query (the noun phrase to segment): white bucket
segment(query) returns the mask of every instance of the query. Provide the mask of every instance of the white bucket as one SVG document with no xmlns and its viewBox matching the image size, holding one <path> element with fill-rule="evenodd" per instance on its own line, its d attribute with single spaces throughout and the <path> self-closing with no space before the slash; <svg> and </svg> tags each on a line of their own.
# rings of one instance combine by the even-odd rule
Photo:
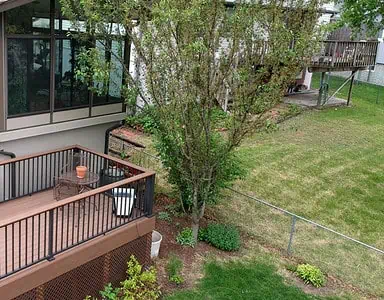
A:
<svg viewBox="0 0 384 300">
<path fill-rule="evenodd" d="M 159 232 L 155 231 L 152 231 L 152 239 L 151 254 L 151 258 L 157 258 L 159 254 L 160 246 L 162 240 L 162 236 Z"/>
</svg>

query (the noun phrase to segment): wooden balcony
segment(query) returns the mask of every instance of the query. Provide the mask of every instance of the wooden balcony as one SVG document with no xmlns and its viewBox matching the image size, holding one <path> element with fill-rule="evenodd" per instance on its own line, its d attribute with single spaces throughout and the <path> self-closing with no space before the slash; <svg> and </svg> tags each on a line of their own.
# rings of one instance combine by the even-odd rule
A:
<svg viewBox="0 0 384 300">
<path fill-rule="evenodd" d="M 67 252 L 88 241 L 101 237 L 107 233 L 143 218 L 151 216 L 152 212 L 155 173 L 129 163 L 76 145 L 56 150 L 0 162 L 0 280 L 24 269 L 32 268 L 35 264 L 45 261 L 54 259 L 56 255 Z M 76 193 L 58 201 L 54 198 L 54 190 L 56 179 L 68 167 L 69 158 L 75 153 L 80 153 L 85 159 L 85 164 L 91 172 L 100 175 L 100 180 L 89 185 L 87 191 L 80 194 Z M 134 191 L 135 196 L 122 202 L 128 205 L 133 201 L 129 215 L 116 216 L 116 205 L 112 191 L 115 188 L 128 188 Z M 114 170 L 119 176 L 105 176 L 107 170 Z"/>
<path fill-rule="evenodd" d="M 378 46 L 379 42 L 377 41 L 322 41 L 320 44 L 318 54 L 315 55 L 307 59 L 308 63 L 307 64 L 310 72 L 344 71 L 354 71 L 367 69 L 371 66 L 375 65 Z M 268 41 L 259 41 L 255 46 L 253 50 L 254 51 L 255 65 L 260 66 L 264 65 L 264 62 L 270 51 L 270 46 Z"/>
<path fill-rule="evenodd" d="M 375 65 L 378 45 L 379 42 L 375 41 L 323 41 L 321 44 L 319 54 L 312 57 L 311 61 L 308 67 L 310 72 L 344 71 L 354 71 L 367 69 L 371 66 Z"/>
</svg>

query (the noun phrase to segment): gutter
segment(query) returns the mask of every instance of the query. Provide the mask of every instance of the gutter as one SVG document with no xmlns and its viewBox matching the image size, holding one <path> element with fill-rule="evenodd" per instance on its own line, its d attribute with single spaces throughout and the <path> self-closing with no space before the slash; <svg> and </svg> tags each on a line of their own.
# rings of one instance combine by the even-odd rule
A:
<svg viewBox="0 0 384 300">
<path fill-rule="evenodd" d="M 16 154 L 15 153 L 2 150 L 0 150 L 0 155 L 8 156 L 12 158 L 10 159 L 16 158 Z"/>
<path fill-rule="evenodd" d="M 16 174 L 15 163 L 11 163 L 10 167 L 11 169 L 11 179 L 12 177 L 11 186 L 11 191 L 10 198 L 15 198 L 16 196 Z M 15 153 L 2 150 L 0 150 L 0 155 L 8 156 L 12 159 L 16 158 L 16 154 Z M 5 164 L 4 167 L 5 168 Z M 5 169 L 3 170 L 5 171 Z M 4 179 L 5 181 L 5 178 Z"/>
</svg>

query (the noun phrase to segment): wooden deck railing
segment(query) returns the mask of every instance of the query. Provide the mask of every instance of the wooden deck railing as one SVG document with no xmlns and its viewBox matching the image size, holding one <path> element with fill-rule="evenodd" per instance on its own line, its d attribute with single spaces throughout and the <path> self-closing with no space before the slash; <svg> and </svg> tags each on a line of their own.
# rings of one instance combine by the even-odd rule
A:
<svg viewBox="0 0 384 300">
<path fill-rule="evenodd" d="M 315 68 L 338 69 L 352 70 L 356 68 L 366 68 L 370 66 L 375 65 L 376 61 L 377 50 L 379 42 L 377 41 L 322 41 L 320 44 L 320 48 L 318 54 L 308 59 L 308 68 Z M 268 41 L 257 41 L 254 46 L 254 59 L 256 65 L 263 65 L 265 58 L 271 50 Z M 294 47 L 294 43 L 292 43 L 292 47 Z"/>
<path fill-rule="evenodd" d="M 8 276 L 44 260 L 50 260 L 60 253 L 139 218 L 152 215 L 155 173 L 124 161 L 100 154 L 80 146 L 73 146 L 31 156 L 22 157 L 1 162 L 0 167 L 3 177 L 3 202 L 16 201 L 20 197 L 53 188 L 54 184 L 54 177 L 59 174 L 61 167 L 65 168 L 69 155 L 75 151 L 83 154 L 91 171 L 102 174 L 104 169 L 116 167 L 125 172 L 126 176 L 114 182 L 100 182 L 93 185 L 89 191 L 58 201 L 53 201 L 48 204 L 0 221 L 0 279 Z M 121 208 L 125 213 L 127 206 L 131 207 L 129 215 L 118 216 L 116 212 L 116 204 L 111 191 L 115 188 L 128 188 L 134 191 L 134 197 L 125 195 L 118 201 L 126 207 Z"/>
<path fill-rule="evenodd" d="M 328 68 L 332 69 L 343 68 L 363 68 L 375 65 L 377 52 L 378 42 L 376 41 L 322 41 L 319 54 L 314 56 L 311 61 L 310 67 Z"/>
</svg>

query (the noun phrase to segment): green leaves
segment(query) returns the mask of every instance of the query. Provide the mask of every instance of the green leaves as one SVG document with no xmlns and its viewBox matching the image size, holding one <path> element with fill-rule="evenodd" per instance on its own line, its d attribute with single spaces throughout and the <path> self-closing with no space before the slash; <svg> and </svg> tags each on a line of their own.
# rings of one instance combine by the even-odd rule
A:
<svg viewBox="0 0 384 300">
<path fill-rule="evenodd" d="M 193 248 L 195 246 L 196 242 L 193 237 L 192 229 L 190 228 L 185 228 L 177 235 L 176 239 L 177 243 L 178 243 L 183 246 L 189 246 Z"/>
<path fill-rule="evenodd" d="M 235 251 L 239 250 L 241 243 L 239 232 L 235 226 L 225 224 L 209 224 L 206 228 L 199 230 L 199 240 L 204 241 L 221 250 L 228 251 Z"/>
<path fill-rule="evenodd" d="M 297 267 L 297 268 L 295 273 L 307 284 L 311 284 L 314 286 L 318 288 L 324 286 L 326 282 L 325 276 L 324 275 L 319 268 L 316 267 L 308 264 L 302 264 Z"/>
<path fill-rule="evenodd" d="M 379 30 L 384 28 L 384 2 L 380 0 L 345 0 L 340 2 L 342 5 L 342 17 L 339 23 L 341 25 L 346 25 L 353 29 L 356 33 L 360 33 L 365 26 L 368 30 L 370 34 L 374 36 Z"/>
<path fill-rule="evenodd" d="M 239 176 L 241 172 L 233 152 L 246 135 L 264 124 L 263 115 L 280 101 L 285 89 L 301 69 L 306 57 L 310 56 L 319 29 L 315 26 L 322 0 L 305 1 L 301 0 L 290 1 L 290 9 L 286 9 L 284 1 L 271 2 L 269 6 L 257 0 L 238 0 L 234 8 L 228 8 L 224 0 L 168 0 L 152 1 L 150 7 L 145 0 L 106 1 L 102 0 L 83 0 L 79 1 L 63 0 L 65 12 L 71 19 L 87 29 L 77 32 L 79 39 L 83 34 L 92 40 L 103 41 L 126 40 L 125 34 L 136 50 L 135 75 L 123 65 L 125 84 L 123 91 L 128 103 L 134 108 L 136 98 L 153 105 L 157 119 L 129 117 L 128 122 L 139 123 L 148 128 L 156 127 L 155 134 L 162 162 L 169 172 L 169 180 L 178 190 L 185 210 L 193 215 L 195 225 L 203 217 L 205 206 L 216 202 L 221 189 Z M 75 77 L 87 83 L 94 92 L 103 94 L 108 86 L 108 73 L 116 66 L 105 64 L 99 57 L 97 49 L 86 49 L 80 57 Z M 216 122 L 215 110 L 230 107 L 228 117 L 223 126 Z M 124 30 L 120 32 L 111 32 L 111 23 L 122 25 Z"/>
<path fill-rule="evenodd" d="M 183 264 L 182 260 L 172 253 L 167 264 L 166 269 L 168 276 L 169 281 L 174 283 L 178 285 L 182 284 L 184 281 L 183 275 L 182 277 L 181 272 L 183 268 Z"/>
</svg>

